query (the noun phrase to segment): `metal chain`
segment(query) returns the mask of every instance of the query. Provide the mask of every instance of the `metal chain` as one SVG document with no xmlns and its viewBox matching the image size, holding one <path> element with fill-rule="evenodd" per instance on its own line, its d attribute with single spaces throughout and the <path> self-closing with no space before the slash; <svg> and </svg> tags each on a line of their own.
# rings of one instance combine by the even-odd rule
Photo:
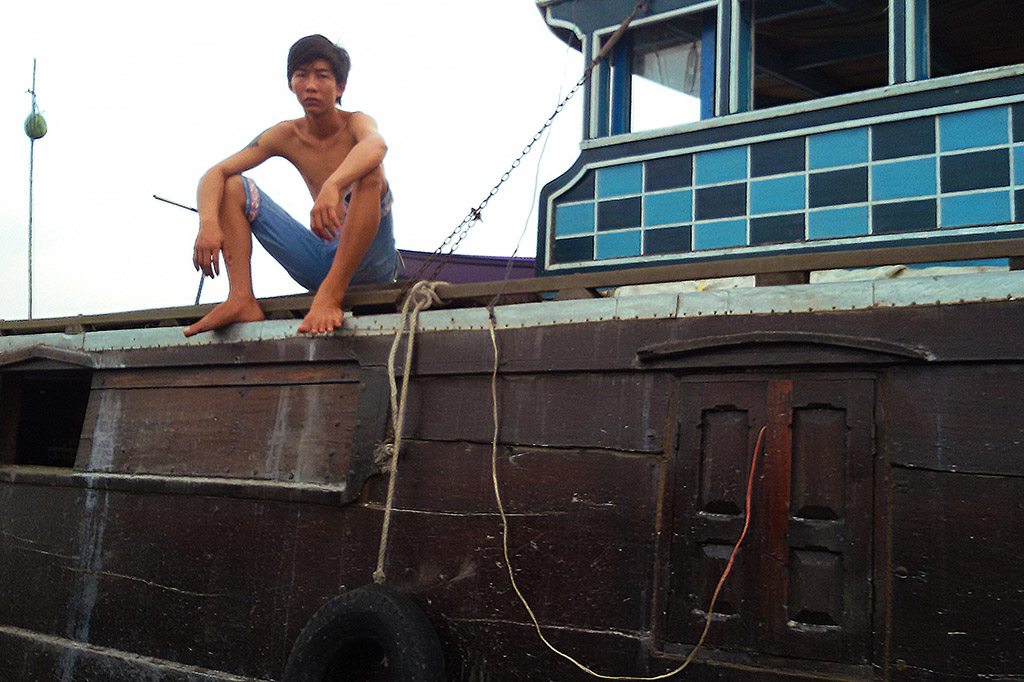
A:
<svg viewBox="0 0 1024 682">
<path fill-rule="evenodd" d="M 604 59 L 639 13 L 647 10 L 648 0 L 638 0 L 631 13 L 623 22 L 602 48 L 598 54 L 588 65 L 580 78 L 569 92 L 556 106 L 553 112 L 537 131 L 481 202 L 469 211 L 462 221 L 410 278 L 408 286 L 417 281 L 425 270 L 437 257 L 442 256 L 428 279 L 434 280 L 457 249 L 472 227 L 482 220 L 481 213 L 495 195 L 536 144 L 570 100 L 591 77 L 594 69 Z M 448 246 L 447 252 L 441 253 Z"/>
</svg>

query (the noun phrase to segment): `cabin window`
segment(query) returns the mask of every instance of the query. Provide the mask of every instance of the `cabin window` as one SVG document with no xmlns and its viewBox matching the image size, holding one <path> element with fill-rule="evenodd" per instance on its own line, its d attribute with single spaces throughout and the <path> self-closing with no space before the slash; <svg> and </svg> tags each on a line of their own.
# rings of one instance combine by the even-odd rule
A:
<svg viewBox="0 0 1024 682">
<path fill-rule="evenodd" d="M 930 66 L 930 76 L 938 77 L 1002 66 L 1024 63 L 1024 42 L 1020 39 L 1024 31 L 1024 17 L 1019 0 L 981 0 L 974 2 L 959 0 L 930 0 L 927 6 L 928 15 L 920 24 L 928 27 L 927 59 Z"/>
<path fill-rule="evenodd" d="M 889 81 L 889 21 L 888 0 L 849 0 L 793 2 L 781 3 L 774 0 L 757 0 L 754 11 L 754 109 L 760 109 L 885 86 Z"/>
<path fill-rule="evenodd" d="M 89 397 L 92 374 L 88 371 L 51 371 L 8 372 L 0 375 L 0 464 L 72 468 L 75 461 Z"/>
<path fill-rule="evenodd" d="M 713 98 L 715 51 L 715 13 L 711 11 L 693 11 L 663 20 L 640 25 L 627 32 L 619 41 L 600 70 L 598 79 L 597 136 L 612 135 L 668 127 L 698 120 L 711 115 L 710 104 Z M 601 45 L 610 37 L 609 33 L 602 37 Z"/>
</svg>

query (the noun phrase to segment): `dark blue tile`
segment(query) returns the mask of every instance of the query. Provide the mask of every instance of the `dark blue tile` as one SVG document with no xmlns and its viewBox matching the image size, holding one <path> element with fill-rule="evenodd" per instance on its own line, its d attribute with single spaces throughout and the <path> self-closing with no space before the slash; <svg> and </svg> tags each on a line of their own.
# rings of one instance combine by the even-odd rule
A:
<svg viewBox="0 0 1024 682">
<path fill-rule="evenodd" d="M 799 137 L 754 144 L 750 148 L 751 177 L 758 177 L 803 171 L 805 167 L 805 138 Z"/>
<path fill-rule="evenodd" d="M 951 192 L 1010 186 L 1010 156 L 1008 148 L 985 151 L 943 156 L 940 159 L 941 192 Z"/>
<path fill-rule="evenodd" d="M 682 155 L 650 160 L 646 162 L 646 169 L 645 190 L 649 192 L 661 190 L 688 187 L 692 185 L 692 173 L 693 159 L 692 155 Z"/>
<path fill-rule="evenodd" d="M 868 171 L 866 167 L 809 174 L 809 207 L 814 208 L 864 202 L 868 200 Z"/>
<path fill-rule="evenodd" d="M 594 236 L 555 240 L 552 258 L 553 263 L 566 263 L 590 261 L 594 261 Z"/>
<path fill-rule="evenodd" d="M 747 190 L 745 182 L 736 184 L 726 185 L 701 189 L 696 190 L 696 205 L 695 214 L 697 220 L 703 220 L 746 215 L 747 209 Z"/>
<path fill-rule="evenodd" d="M 644 234 L 644 255 L 650 255 L 680 253 L 689 252 L 691 248 L 691 227 L 687 225 L 672 227 L 646 230 Z"/>
<path fill-rule="evenodd" d="M 1020 142 L 1024 141 L 1024 104 L 1017 104 L 1012 107 L 1012 122 L 1013 142 Z"/>
<path fill-rule="evenodd" d="M 1015 207 L 1014 220 L 1017 222 L 1024 222 L 1024 190 L 1017 190 L 1014 194 L 1014 201 Z"/>
<path fill-rule="evenodd" d="M 588 170 L 583 176 L 580 181 L 569 190 L 558 197 L 559 203 L 564 203 L 588 200 L 594 198 L 595 190 L 595 174 L 592 170 Z"/>
<path fill-rule="evenodd" d="M 641 211 L 642 201 L 640 197 L 632 197 L 630 198 L 598 202 L 597 231 L 641 227 Z"/>
<path fill-rule="evenodd" d="M 937 203 L 935 199 L 922 200 L 876 205 L 872 207 L 873 234 L 881 234 L 915 231 L 933 229 L 937 227 Z"/>
<path fill-rule="evenodd" d="M 889 159 L 934 153 L 936 147 L 934 118 L 927 117 L 881 124 L 872 126 L 872 158 L 876 160 Z"/>
<path fill-rule="evenodd" d="M 805 239 L 805 213 L 799 213 L 750 219 L 750 241 L 751 245 L 762 244 L 801 241 Z"/>
</svg>

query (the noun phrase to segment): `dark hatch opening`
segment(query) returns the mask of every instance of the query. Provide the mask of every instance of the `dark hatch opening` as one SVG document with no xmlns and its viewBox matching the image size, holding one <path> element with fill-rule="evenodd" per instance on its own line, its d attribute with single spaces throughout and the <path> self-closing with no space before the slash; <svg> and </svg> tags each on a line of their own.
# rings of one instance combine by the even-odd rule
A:
<svg viewBox="0 0 1024 682">
<path fill-rule="evenodd" d="M 0 464 L 6 464 L 70 468 L 74 465 L 87 407 L 91 383 L 91 372 L 87 370 L 46 370 L 42 371 L 8 372 L 0 375 Z"/>
</svg>

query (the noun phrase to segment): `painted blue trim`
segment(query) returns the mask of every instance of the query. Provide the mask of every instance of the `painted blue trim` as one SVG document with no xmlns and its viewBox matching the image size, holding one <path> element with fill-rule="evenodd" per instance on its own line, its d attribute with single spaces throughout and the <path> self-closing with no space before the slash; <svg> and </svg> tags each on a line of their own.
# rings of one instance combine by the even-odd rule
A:
<svg viewBox="0 0 1024 682">
<path fill-rule="evenodd" d="M 630 36 L 626 33 L 619 41 L 612 50 L 611 59 L 612 68 L 611 87 L 611 113 L 609 129 L 612 135 L 630 132 L 631 91 L 631 75 L 632 43 Z"/>
<path fill-rule="evenodd" d="M 913 76 L 913 80 L 925 79 L 930 76 L 930 57 L 929 0 L 912 0 L 915 4 L 914 21 L 915 19 L 914 32 L 915 37 L 914 48 L 915 70 Z"/>
<path fill-rule="evenodd" d="M 753 70 L 752 66 L 753 48 L 753 14 L 752 3 L 745 3 L 740 5 L 737 19 L 738 27 L 736 39 L 738 40 L 738 61 L 735 74 L 737 93 L 737 97 L 734 108 L 736 112 L 748 111 L 752 109 L 753 91 Z"/>
<path fill-rule="evenodd" d="M 907 34 L 907 27 L 906 0 L 890 0 L 890 8 L 892 32 L 890 36 L 890 49 L 892 53 L 892 72 L 890 76 L 890 83 L 903 83 L 908 81 L 906 54 Z"/>
<path fill-rule="evenodd" d="M 610 104 L 611 82 L 611 62 L 607 57 L 596 67 L 598 74 L 598 92 L 597 103 L 598 107 L 597 116 L 596 137 L 604 137 L 609 135 Z"/>
<path fill-rule="evenodd" d="M 700 116 L 702 120 L 713 118 L 715 114 L 715 99 L 716 49 L 717 45 L 716 36 L 717 19 L 713 11 L 707 11 L 703 23 L 701 43 L 700 107 Z"/>
<path fill-rule="evenodd" d="M 732 21 L 732 0 L 722 0 L 719 6 L 720 22 L 718 28 L 718 54 L 720 58 L 720 71 L 716 85 L 718 102 L 716 109 L 718 115 L 726 115 L 732 112 L 731 86 L 733 77 L 733 70 L 735 66 L 732 61 L 732 37 L 731 33 Z"/>
</svg>

